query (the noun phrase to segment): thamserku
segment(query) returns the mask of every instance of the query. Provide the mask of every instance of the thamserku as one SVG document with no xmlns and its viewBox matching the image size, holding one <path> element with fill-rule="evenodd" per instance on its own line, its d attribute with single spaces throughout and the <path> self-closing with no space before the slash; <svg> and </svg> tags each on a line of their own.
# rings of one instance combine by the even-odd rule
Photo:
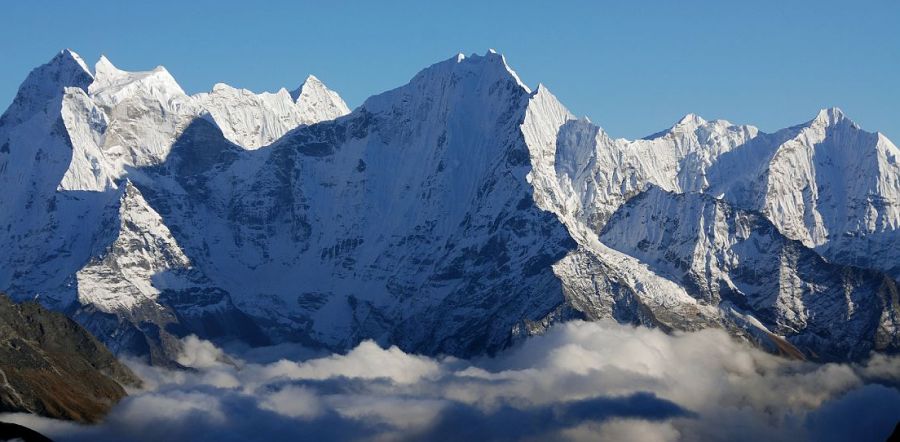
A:
<svg viewBox="0 0 900 442">
<path fill-rule="evenodd" d="M 255 344 L 293 341 L 340 351 L 369 338 L 413 352 L 466 356 L 495 352 L 560 320 L 609 318 L 676 331 L 719 326 L 773 351 L 818 360 L 861 359 L 871 352 L 900 350 L 900 247 L 900 150 L 883 135 L 863 131 L 836 109 L 823 110 L 811 121 L 767 135 L 754 128 L 689 115 L 669 129 L 641 140 L 612 139 L 590 121 L 576 118 L 542 85 L 530 90 L 498 53 L 454 57 L 424 69 L 405 85 L 372 97 L 351 113 L 340 97 L 311 75 L 296 91 L 257 94 L 218 83 L 211 92 L 188 96 L 164 68 L 132 73 L 117 69 L 104 56 L 92 72 L 75 53 L 66 49 L 28 76 L 0 123 L 0 289 L 17 299 L 35 299 L 76 319 L 116 352 L 147 355 L 153 363 L 171 364 L 182 336 L 191 333 L 218 341 L 236 339 Z"/>
</svg>

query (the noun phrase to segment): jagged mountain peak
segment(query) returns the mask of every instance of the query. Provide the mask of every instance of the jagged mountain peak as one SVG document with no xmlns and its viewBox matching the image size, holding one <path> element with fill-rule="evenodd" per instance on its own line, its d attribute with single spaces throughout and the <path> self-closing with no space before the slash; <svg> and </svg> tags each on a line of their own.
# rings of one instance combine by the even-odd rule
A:
<svg viewBox="0 0 900 442">
<path fill-rule="evenodd" d="M 268 92 L 257 93 L 248 89 L 233 86 L 223 82 L 219 82 L 214 84 L 209 92 L 202 92 L 193 96 L 196 98 L 201 98 L 208 95 L 224 95 L 247 96 L 253 96 L 272 95 L 272 93 Z"/>
<path fill-rule="evenodd" d="M 626 202 L 612 217 L 601 233 L 602 243 L 639 259 L 661 275 L 676 281 L 685 281 L 689 292 L 703 302 L 733 306 L 761 320 L 765 325 L 762 331 L 782 336 L 816 358 L 829 359 L 862 358 L 872 349 L 885 350 L 893 338 L 884 331 L 896 328 L 897 320 L 891 313 L 893 306 L 875 293 L 896 291 L 896 282 L 882 273 L 841 266 L 825 260 L 813 250 L 785 236 L 762 213 L 738 208 L 724 200 L 705 193 L 674 193 L 651 185 L 642 193 Z M 829 304 L 829 309 L 822 309 L 820 302 Z"/>
<path fill-rule="evenodd" d="M 210 92 L 197 94 L 192 97 L 198 98 L 202 101 L 206 96 L 213 95 L 217 95 L 239 97 L 253 97 L 264 98 L 277 97 L 280 99 L 284 98 L 291 102 L 292 99 L 291 94 L 283 87 L 274 92 L 264 91 L 258 93 L 248 89 L 236 87 L 222 82 L 215 83 Z"/>
<path fill-rule="evenodd" d="M 509 65 L 504 55 L 493 49 L 489 49 L 482 57 L 477 54 L 473 54 L 464 60 L 461 60 L 460 63 L 464 63 L 465 61 L 474 62 L 480 62 L 481 60 L 494 66 L 500 67 L 507 72 L 506 73 L 512 77 L 519 86 L 523 88 L 526 92 L 531 93 L 531 89 L 522 81 L 518 75 Z"/>
<path fill-rule="evenodd" d="M 110 76 L 116 76 L 124 74 L 124 71 L 119 69 L 107 58 L 105 54 L 102 54 L 96 63 L 95 62 L 94 72 L 98 75 L 109 77 Z"/>
<path fill-rule="evenodd" d="M 707 121 L 698 115 L 693 113 L 688 113 L 681 118 L 672 128 L 674 129 L 679 128 L 695 128 L 703 125 L 707 123 Z"/>
<path fill-rule="evenodd" d="M 36 111 L 44 109 L 49 104 L 58 105 L 66 87 L 78 87 L 86 91 L 94 78 L 82 59 L 74 52 L 65 48 L 46 63 L 32 70 L 21 85 L 12 104 L 3 115 L 15 115 L 21 119 L 27 118 Z"/>
<path fill-rule="evenodd" d="M 186 99 L 187 95 L 175 79 L 163 66 L 159 66 L 149 71 L 126 71 L 118 68 L 104 55 L 96 62 L 94 80 L 88 90 L 92 97 L 104 106 L 111 107 L 126 99 L 135 96 L 157 100 L 163 103 L 168 103 L 180 99 Z"/>
<path fill-rule="evenodd" d="M 702 304 L 680 280 L 637 260 L 637 252 L 622 252 L 602 242 L 603 227 L 611 215 L 642 192 L 668 202 L 666 215 L 683 222 L 684 232 L 693 233 L 699 218 L 711 228 L 720 204 L 665 195 L 660 191 L 720 194 L 723 202 L 751 209 L 760 217 L 783 213 L 804 215 L 843 205 L 854 209 L 825 217 L 885 221 L 884 228 L 851 230 L 827 224 L 829 234 L 895 232 L 893 175 L 881 172 L 895 166 L 896 150 L 881 149 L 856 168 L 846 167 L 860 151 L 843 147 L 870 144 L 865 134 L 841 125 L 837 130 L 796 126 L 780 134 L 758 134 L 756 129 L 688 114 L 658 138 L 646 140 L 613 139 L 587 119 L 576 119 L 542 83 L 532 92 L 495 50 L 479 55 L 457 55 L 422 70 L 405 85 L 372 97 L 351 114 L 342 99 L 311 74 L 294 92 L 257 93 L 219 83 L 208 92 L 186 97 L 166 69 L 126 73 L 102 57 L 95 79 L 68 53 L 59 62 L 85 74 L 80 86 L 93 83 L 86 94 L 72 87 L 63 98 L 64 133 L 52 118 L 33 118 L 42 125 L 10 125 L 8 155 L 0 157 L 0 177 L 4 183 L 47 182 L 38 192 L 22 186 L 1 196 L 0 289 L 81 301 L 81 305 L 158 324 L 157 306 L 176 316 L 197 310 L 238 309 L 253 316 L 273 341 L 300 339 L 342 350 L 369 336 L 418 351 L 471 354 L 500 348 L 567 315 L 571 304 L 587 317 L 692 329 L 722 322 L 717 304 Z M 673 247 L 691 258 L 694 250 L 721 252 L 724 263 L 733 249 L 692 241 L 698 248 Z M 797 166 L 805 158 L 815 158 L 806 181 L 798 180 Z M 771 210 L 739 195 L 761 195 L 772 194 Z M 819 126 L 846 121 L 842 114 L 826 111 Z M 629 220 L 618 218 L 620 230 L 634 240 Z M 733 240 L 730 230 L 700 238 Z M 895 253 L 885 247 L 884 261 L 896 262 Z M 848 337 L 850 343 L 869 338 L 859 334 Z M 840 201 L 822 195 L 853 195 Z M 787 221 L 774 226 L 790 234 Z M 658 206 L 637 207 L 652 215 Z M 55 155 L 50 162 L 36 150 Z M 667 222 L 657 232 L 673 230 Z"/>
<path fill-rule="evenodd" d="M 521 87 L 529 93 L 531 93 L 531 89 L 526 86 L 520 79 L 517 73 L 508 65 L 504 56 L 491 48 L 483 55 L 475 53 L 467 56 L 461 53 L 446 60 L 437 63 L 421 71 L 413 80 L 423 74 L 448 74 L 465 72 L 469 72 L 487 76 L 488 74 L 494 78 L 509 78 L 514 80 Z"/>
<path fill-rule="evenodd" d="M 861 129 L 855 122 L 848 118 L 844 112 L 839 107 L 831 107 L 829 108 L 821 109 L 810 123 L 811 126 L 826 127 L 831 127 L 846 124 L 855 129 Z"/>
<path fill-rule="evenodd" d="M 232 86 L 225 83 L 220 82 L 214 84 L 210 92 L 214 93 L 217 92 L 224 91 L 228 91 L 236 89 L 236 88 Z"/>
<path fill-rule="evenodd" d="M 126 77 L 130 75 L 141 74 L 164 73 L 171 76 L 163 65 L 159 65 L 148 71 L 137 71 L 133 72 L 123 70 L 115 66 L 109 58 L 104 53 L 95 64 L 94 72 L 96 77 L 104 77 L 104 79 L 113 78 L 119 78 Z"/>
<path fill-rule="evenodd" d="M 79 301 L 85 305 L 90 305 L 109 313 L 121 312 L 127 314 L 135 307 L 154 301 L 160 292 L 159 282 L 154 286 L 152 280 L 166 272 L 190 267 L 190 261 L 176 242 L 161 216 L 153 208 L 130 179 L 126 179 L 125 184 L 118 189 L 119 194 L 117 204 L 107 215 L 108 229 L 105 240 L 109 245 L 99 256 L 95 258 L 76 275 L 80 286 L 92 288 L 80 294 Z M 115 284 L 117 274 L 129 284 Z"/>
<path fill-rule="evenodd" d="M 640 139 L 650 141 L 665 137 L 675 135 L 684 135 L 705 137 L 712 134 L 733 131 L 748 131 L 754 134 L 758 133 L 758 129 L 754 126 L 740 125 L 736 125 L 726 120 L 719 119 L 711 120 L 707 120 L 694 113 L 688 113 L 680 119 L 671 127 L 644 137 Z"/>
<path fill-rule="evenodd" d="M 842 120 L 847 117 L 840 108 L 836 107 L 822 108 L 817 114 L 814 120 L 821 121 L 838 121 Z"/>
<path fill-rule="evenodd" d="M 55 61 L 59 63 L 64 63 L 71 64 L 73 61 L 81 71 L 87 72 L 89 74 L 91 73 L 87 65 L 81 57 L 77 53 L 70 49 L 66 48 L 61 51 L 51 62 L 52 63 Z"/>
<path fill-rule="evenodd" d="M 323 82 L 313 75 L 309 75 L 298 88 L 290 92 L 290 96 L 299 110 L 303 124 L 310 124 L 321 121 L 331 120 L 350 113 L 350 109 L 339 95 L 327 87 Z"/>
<path fill-rule="evenodd" d="M 312 89 L 320 89 L 325 88 L 327 89 L 323 82 L 314 75 L 310 74 L 298 87 L 290 92 L 291 97 L 295 102 L 299 100 L 300 96 L 303 94 L 304 90 L 310 91 Z"/>
<path fill-rule="evenodd" d="M 370 97 L 362 105 L 367 111 L 376 113 L 384 111 L 391 112 L 396 105 L 412 106 L 415 102 L 429 107 L 439 103 L 446 106 L 454 105 L 455 100 L 480 96 L 483 105 L 500 106 L 509 106 L 511 103 L 500 103 L 495 100 L 497 96 L 512 97 L 519 103 L 519 98 L 527 97 L 532 92 L 508 65 L 501 54 L 489 51 L 483 55 L 474 54 L 467 56 L 457 55 L 434 64 L 418 72 L 407 84 L 386 92 Z M 505 91 L 515 91 L 506 95 Z M 424 103 L 426 96 L 428 103 Z"/>
</svg>

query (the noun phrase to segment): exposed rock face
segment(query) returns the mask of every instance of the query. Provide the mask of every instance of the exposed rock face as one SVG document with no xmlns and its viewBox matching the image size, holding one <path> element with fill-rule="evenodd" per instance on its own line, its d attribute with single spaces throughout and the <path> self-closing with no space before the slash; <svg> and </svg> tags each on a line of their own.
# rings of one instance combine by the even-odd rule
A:
<svg viewBox="0 0 900 442">
<path fill-rule="evenodd" d="M 690 114 L 670 129 L 639 141 L 611 140 L 600 128 L 584 120 L 575 120 L 547 90 L 541 87 L 532 98 L 523 128 L 536 170 L 531 176 L 539 206 L 556 213 L 579 244 L 579 250 L 555 266 L 567 289 L 567 298 L 591 317 L 605 317 L 674 329 L 718 326 L 770 347 L 774 335 L 779 348 L 787 341 L 796 344 L 796 352 L 812 359 L 842 360 L 862 358 L 872 349 L 891 352 L 899 351 L 897 319 L 900 315 L 894 270 L 899 260 L 891 239 L 899 232 L 893 225 L 900 199 L 896 186 L 900 179 L 896 163 L 900 150 L 881 135 L 865 133 L 836 109 L 825 110 L 809 123 L 770 134 L 720 121 L 707 122 Z M 754 226 L 769 234 L 751 238 L 767 237 L 768 245 L 758 250 L 733 236 L 752 217 Z M 799 227 L 808 223 L 832 232 L 817 243 Z M 841 161 L 845 169 L 833 170 L 838 156 L 850 156 Z M 822 193 L 808 193 L 813 178 Z M 667 192 L 695 194 L 678 199 Z M 725 213 L 741 213 L 746 215 L 716 218 Z M 737 249 L 721 244 L 735 241 Z M 604 230 L 614 217 L 617 223 Z M 806 153 L 793 158 L 798 149 Z"/>
<path fill-rule="evenodd" d="M 94 337 L 72 320 L 59 313 L 51 312 L 32 302 L 16 304 L 4 295 L 0 295 L 0 411 L 33 413 L 49 417 L 84 422 L 95 422 L 101 419 L 112 406 L 126 395 L 123 386 L 140 386 L 140 380 Z"/>
<path fill-rule="evenodd" d="M 417 352 L 469 355 L 498 350 L 529 330 L 525 323 L 538 323 L 566 303 L 551 265 L 575 245 L 553 215 L 535 207 L 525 177 L 529 171 L 528 151 L 518 127 L 528 95 L 498 54 L 464 60 L 454 58 L 425 69 L 407 85 L 372 98 L 347 117 L 297 129 L 265 149 L 248 152 L 231 146 L 213 126 L 199 119 L 180 137 L 166 162 L 136 181 L 195 264 L 217 287 L 227 287 L 237 307 L 263 322 L 273 340 L 299 339 L 336 349 L 351 347 L 361 339 L 374 337 Z"/>
<path fill-rule="evenodd" d="M 892 278 L 880 272 L 830 263 L 800 242 L 788 239 L 762 214 L 735 209 L 727 202 L 700 193 L 676 194 L 652 187 L 629 201 L 615 213 L 603 229 L 600 239 L 610 247 L 638 258 L 658 274 L 678 282 L 694 297 L 703 302 L 732 310 L 739 315 L 750 315 L 768 326 L 769 330 L 820 359 L 838 360 L 863 358 L 873 350 L 887 350 L 899 347 L 897 330 L 900 325 L 900 316 L 894 306 L 898 303 L 898 284 Z"/>
</svg>

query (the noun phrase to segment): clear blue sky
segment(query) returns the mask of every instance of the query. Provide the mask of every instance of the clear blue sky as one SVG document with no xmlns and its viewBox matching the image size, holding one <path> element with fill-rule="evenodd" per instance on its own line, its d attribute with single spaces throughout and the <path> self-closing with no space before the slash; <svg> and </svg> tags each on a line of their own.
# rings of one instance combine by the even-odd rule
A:
<svg viewBox="0 0 900 442">
<path fill-rule="evenodd" d="M 531 87 L 542 81 L 576 114 L 588 116 L 616 137 L 640 137 L 669 126 L 685 113 L 755 124 L 766 132 L 812 119 L 819 108 L 837 106 L 867 130 L 880 130 L 900 144 L 900 1 L 620 1 L 530 1 L 508 2 L 468 1 L 364 1 L 264 2 L 263 7 L 246 2 L 180 0 L 135 2 L 96 0 L 88 2 L 6 1 L 0 8 L 0 107 L 5 109 L 28 70 L 50 59 L 60 48 L 71 47 L 92 65 L 102 52 L 122 69 L 139 70 L 164 64 L 189 93 L 207 90 L 219 81 L 259 91 L 295 86 L 311 72 L 340 93 L 353 108 L 368 96 L 402 84 L 423 67 L 461 51 L 467 54 L 497 48 Z"/>
</svg>

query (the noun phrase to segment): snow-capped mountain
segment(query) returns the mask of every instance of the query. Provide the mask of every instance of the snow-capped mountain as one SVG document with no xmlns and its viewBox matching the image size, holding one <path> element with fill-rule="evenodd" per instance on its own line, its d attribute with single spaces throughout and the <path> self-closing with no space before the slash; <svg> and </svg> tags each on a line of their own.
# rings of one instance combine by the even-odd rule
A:
<svg viewBox="0 0 900 442">
<path fill-rule="evenodd" d="M 307 125 L 337 118 L 351 112 L 338 94 L 330 90 L 314 76 L 310 75 L 299 88 L 291 92 L 283 88 L 276 93 L 266 93 L 256 94 L 245 89 L 237 89 L 222 83 L 216 84 L 211 92 L 195 95 L 204 110 L 208 111 L 227 139 L 250 150 L 270 144 L 291 130 L 301 125 Z"/>
<path fill-rule="evenodd" d="M 787 236 L 816 249 L 826 257 L 840 263 L 880 269 L 897 278 L 900 253 L 896 249 L 900 204 L 900 150 L 882 134 L 864 132 L 837 108 L 823 110 L 810 122 L 769 134 L 761 133 L 756 127 L 731 124 L 722 120 L 708 122 L 695 115 L 688 115 L 670 129 L 640 140 L 611 139 L 603 130 L 587 121 L 568 118 L 558 132 L 555 163 L 565 194 L 575 196 L 567 209 L 597 232 L 621 204 L 651 184 L 672 192 L 704 192 L 725 198 L 740 207 L 763 212 Z"/>
<path fill-rule="evenodd" d="M 858 359 L 867 349 L 900 350 L 897 236 L 900 207 L 899 149 L 882 135 L 866 133 L 833 108 L 809 123 L 767 135 L 754 128 L 688 115 L 670 129 L 641 140 L 613 140 L 590 121 L 576 119 L 544 86 L 528 89 L 500 54 L 457 56 L 424 69 L 405 86 L 371 97 L 351 113 L 339 96 L 310 75 L 296 91 L 257 94 L 218 83 L 211 92 L 188 96 L 162 66 L 147 72 L 123 72 L 103 57 L 92 71 L 70 50 L 31 73 L 0 122 L 0 183 L 8 190 L 0 198 L 0 290 L 66 311 L 120 352 L 143 353 L 164 364 L 184 333 L 256 343 L 294 341 L 341 350 L 369 337 L 412 351 L 461 355 L 491 353 L 566 318 L 609 318 L 673 330 L 723 327 L 769 348 L 820 359 Z"/>
<path fill-rule="evenodd" d="M 344 118 L 296 129 L 267 148 L 249 152 L 230 144 L 212 124 L 198 119 L 176 142 L 167 162 L 134 178 L 194 262 L 219 287 L 227 287 L 237 307 L 255 317 L 264 318 L 274 339 L 304 339 L 336 348 L 351 346 L 365 337 L 376 337 L 421 351 L 466 354 L 500 348 L 510 342 L 512 329 L 524 321 L 538 321 L 565 302 L 550 265 L 564 255 L 572 240 L 553 216 L 534 207 L 526 179 L 529 155 L 517 127 L 529 93 L 512 75 L 498 54 L 454 59 L 427 68 L 405 86 L 371 98 L 357 110 Z"/>
<path fill-rule="evenodd" d="M 678 282 L 694 297 L 705 303 L 719 305 L 744 315 L 750 315 L 768 326 L 768 331 L 785 338 L 794 345 L 817 354 L 852 359 L 865 357 L 872 350 L 882 350 L 898 346 L 900 317 L 892 307 L 898 291 L 898 283 L 883 273 L 830 263 L 800 242 L 788 239 L 763 215 L 733 208 L 728 202 L 700 193 L 674 194 L 653 186 L 626 203 L 607 223 L 600 237 L 604 244 L 647 263 L 656 273 Z"/>
<path fill-rule="evenodd" d="M 827 258 L 840 263 L 880 269 L 900 279 L 900 235 L 900 150 L 882 134 L 865 132 L 837 108 L 821 110 L 813 121 L 762 137 L 740 149 L 723 156 L 710 171 L 713 183 L 709 189 L 710 193 L 721 195 L 741 206 L 761 211 L 786 235 L 816 249 Z"/>
</svg>

